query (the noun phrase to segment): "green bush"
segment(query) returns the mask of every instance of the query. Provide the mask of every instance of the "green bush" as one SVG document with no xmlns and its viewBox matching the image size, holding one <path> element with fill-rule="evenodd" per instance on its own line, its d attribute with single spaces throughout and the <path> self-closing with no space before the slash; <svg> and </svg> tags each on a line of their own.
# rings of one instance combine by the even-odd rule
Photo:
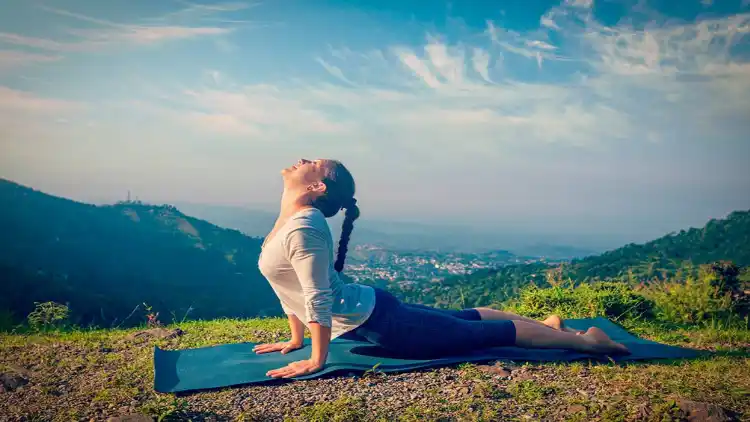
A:
<svg viewBox="0 0 750 422">
<path fill-rule="evenodd" d="M 676 280 L 656 281 L 643 287 L 640 291 L 654 302 L 655 314 L 658 319 L 666 322 L 700 324 L 706 323 L 717 320 L 730 320 L 743 317 L 744 308 L 739 308 L 743 301 L 735 300 L 736 285 L 730 281 L 723 278 L 721 272 L 716 271 L 716 265 L 703 267 L 698 275 L 688 275 L 684 281 Z"/>
<path fill-rule="evenodd" d="M 533 318 L 543 318 L 555 313 L 564 318 L 587 318 L 603 316 L 613 320 L 647 318 L 652 317 L 652 308 L 653 304 L 649 299 L 635 291 L 631 286 L 624 282 L 605 282 L 586 283 L 575 286 L 571 283 L 564 287 L 562 283 L 546 288 L 542 288 L 532 285 L 523 289 L 517 298 L 510 301 L 504 306 L 506 310 Z"/>
<path fill-rule="evenodd" d="M 68 306 L 52 302 L 42 302 L 44 303 L 35 302 L 35 309 L 27 317 L 29 325 L 33 330 L 43 330 L 60 327 L 62 325 L 67 321 L 70 312 Z"/>
</svg>

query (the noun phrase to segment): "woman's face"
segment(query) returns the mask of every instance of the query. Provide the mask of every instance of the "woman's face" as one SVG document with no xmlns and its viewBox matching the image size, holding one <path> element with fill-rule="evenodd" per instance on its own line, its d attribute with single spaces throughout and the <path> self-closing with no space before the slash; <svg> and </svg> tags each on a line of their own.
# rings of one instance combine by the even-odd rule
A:
<svg viewBox="0 0 750 422">
<path fill-rule="evenodd" d="M 323 159 L 309 160 L 303 158 L 293 165 L 282 170 L 282 174 L 286 187 L 300 190 L 305 189 L 309 186 L 319 183 L 324 179 L 328 170 L 328 161 Z"/>
</svg>

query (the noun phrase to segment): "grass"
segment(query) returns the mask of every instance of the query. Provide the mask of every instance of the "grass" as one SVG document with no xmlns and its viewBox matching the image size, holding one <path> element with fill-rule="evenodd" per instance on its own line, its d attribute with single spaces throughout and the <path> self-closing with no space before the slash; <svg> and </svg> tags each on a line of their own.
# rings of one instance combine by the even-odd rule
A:
<svg viewBox="0 0 750 422">
<path fill-rule="evenodd" d="M 679 400 L 690 400 L 719 406 L 739 420 L 750 421 L 750 333 L 747 320 L 725 317 L 732 314 L 731 303 L 707 300 L 718 294 L 707 287 L 710 278 L 693 284 L 692 297 L 705 299 L 698 323 L 686 324 L 681 312 L 685 300 L 675 295 L 661 295 L 652 289 L 647 297 L 623 283 L 606 283 L 566 287 L 561 281 L 546 289 L 531 287 L 503 307 L 509 311 L 540 319 L 554 312 L 565 318 L 607 316 L 638 336 L 663 343 L 713 351 L 711 355 L 689 360 L 680 359 L 649 362 L 595 363 L 588 361 L 531 363 L 505 362 L 512 376 L 503 378 L 485 370 L 483 365 L 469 364 L 411 373 L 404 382 L 397 374 L 384 374 L 376 365 L 358 378 L 319 379 L 274 386 L 249 386 L 186 394 L 160 394 L 153 391 L 152 346 L 168 349 L 181 349 L 240 342 L 273 342 L 288 339 L 289 331 L 286 319 L 274 318 L 244 320 L 231 319 L 179 322 L 167 328 L 180 328 L 185 334 L 171 339 L 134 340 L 130 335 L 146 327 L 123 330 L 102 330 L 74 328 L 0 334 L 0 370 L 27 370 L 30 383 L 0 400 L 0 413 L 16 419 L 39 420 L 100 419 L 130 413 L 141 413 L 159 420 L 209 419 L 311 421 L 492 421 L 496 420 L 627 421 L 679 421 L 687 416 Z"/>
<path fill-rule="evenodd" d="M 587 361 L 515 365 L 510 379 L 500 378 L 480 369 L 480 365 L 464 364 L 454 367 L 455 378 L 431 388 L 422 388 L 418 398 L 397 406 L 382 405 L 368 397 L 367 388 L 387 388 L 394 374 L 378 374 L 378 386 L 365 388 L 365 381 L 355 386 L 363 391 L 355 393 L 332 392 L 337 398 L 287 408 L 285 418 L 290 421 L 427 420 L 637 420 L 644 405 L 648 408 L 648 420 L 678 420 L 679 410 L 673 402 L 679 398 L 715 404 L 739 415 L 739 420 L 750 420 L 750 331 L 707 327 L 677 327 L 656 323 L 629 321 L 623 325 L 640 336 L 670 344 L 714 350 L 714 354 L 708 358 L 615 364 L 591 363 Z M 8 400 L 0 400 L 0 413 L 40 420 L 67 420 L 73 418 L 104 418 L 125 412 L 138 412 L 163 420 L 193 418 L 199 420 L 207 415 L 242 420 L 263 420 L 251 399 L 245 409 L 232 405 L 264 389 L 271 389 L 271 396 L 292 391 L 303 397 L 306 386 L 317 381 L 295 383 L 282 387 L 242 387 L 184 395 L 160 394 L 153 391 L 152 346 L 157 345 L 171 350 L 243 341 L 277 341 L 289 334 L 286 321 L 279 318 L 250 320 L 226 320 L 186 322 L 168 327 L 183 329 L 184 336 L 168 340 L 150 340 L 139 344 L 127 336 L 138 330 L 76 330 L 0 335 L 0 366 L 5 370 L 21 366 L 33 373 L 30 385 L 7 395 Z M 426 380 L 439 371 L 428 371 L 419 375 Z M 347 385 L 358 382 L 346 380 Z"/>
</svg>

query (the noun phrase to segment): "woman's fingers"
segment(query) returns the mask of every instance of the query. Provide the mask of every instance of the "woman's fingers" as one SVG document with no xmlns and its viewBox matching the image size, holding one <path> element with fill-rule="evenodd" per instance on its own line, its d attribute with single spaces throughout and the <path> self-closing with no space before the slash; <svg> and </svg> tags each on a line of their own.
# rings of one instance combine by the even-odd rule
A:
<svg viewBox="0 0 750 422">
<path fill-rule="evenodd" d="M 268 372 L 267 375 L 273 377 L 282 377 L 286 376 L 295 372 L 295 370 L 289 366 L 288 366 L 277 369 Z"/>
<path fill-rule="evenodd" d="M 274 343 L 276 344 L 266 344 L 256 345 L 252 350 L 259 354 L 262 353 L 266 353 L 275 351 L 282 350 L 284 346 L 279 344 Z"/>
</svg>

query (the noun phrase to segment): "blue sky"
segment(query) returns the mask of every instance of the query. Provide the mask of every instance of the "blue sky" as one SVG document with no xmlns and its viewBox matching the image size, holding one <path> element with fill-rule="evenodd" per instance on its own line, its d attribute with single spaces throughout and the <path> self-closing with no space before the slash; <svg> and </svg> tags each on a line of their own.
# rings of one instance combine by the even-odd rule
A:
<svg viewBox="0 0 750 422">
<path fill-rule="evenodd" d="M 355 173 L 363 217 L 483 225 L 492 230 L 593 234 L 623 241 L 641 241 L 750 207 L 750 122 L 750 1 L 612 1 L 592 0 L 534 1 L 303 1 L 233 2 L 53 0 L 46 1 L 0 0 L 0 175 L 45 191 L 85 201 L 108 202 L 123 198 L 129 189 L 148 202 L 198 202 L 275 209 L 281 186 L 279 170 L 300 157 L 338 158 Z"/>
</svg>

